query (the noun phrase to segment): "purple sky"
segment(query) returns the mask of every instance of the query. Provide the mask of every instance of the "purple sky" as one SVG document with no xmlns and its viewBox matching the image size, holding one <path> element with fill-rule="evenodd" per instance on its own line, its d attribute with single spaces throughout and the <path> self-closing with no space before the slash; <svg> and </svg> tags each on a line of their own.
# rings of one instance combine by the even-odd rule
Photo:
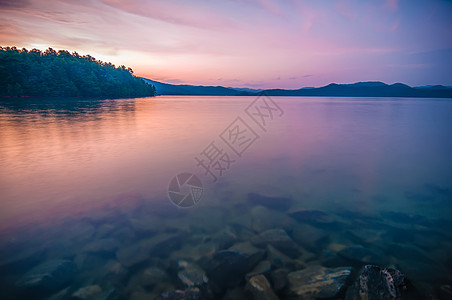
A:
<svg viewBox="0 0 452 300">
<path fill-rule="evenodd" d="M 137 75 L 164 82 L 262 88 L 298 88 L 308 86 L 321 86 L 332 82 L 343 83 L 375 80 L 389 83 L 400 82 L 415 86 L 433 84 L 452 85 L 452 1 L 436 0 L 316 0 L 309 1 L 233 0 L 58 0 L 0 0 L 0 45 L 43 49 L 50 47 L 90 54 L 99 59 L 132 67 Z"/>
</svg>

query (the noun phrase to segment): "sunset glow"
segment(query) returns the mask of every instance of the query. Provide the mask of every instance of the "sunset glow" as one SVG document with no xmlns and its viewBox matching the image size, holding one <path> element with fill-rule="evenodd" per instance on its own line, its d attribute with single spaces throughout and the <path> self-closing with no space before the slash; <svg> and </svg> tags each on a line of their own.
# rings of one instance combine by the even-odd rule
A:
<svg viewBox="0 0 452 300">
<path fill-rule="evenodd" d="M 258 88 L 297 88 L 309 86 L 321 86 L 332 82 L 345 83 L 376 80 L 388 83 L 401 82 L 415 86 L 433 84 L 452 85 L 452 2 L 442 0 L 423 1 L 393 0 L 364 1 L 354 0 L 322 1 L 279 1 L 267 0 L 187 1 L 103 0 L 57 1 L 35 0 L 0 0 L 0 45 L 43 49 L 49 47 L 89 54 L 101 60 L 132 67 L 136 75 L 164 82 Z"/>
</svg>

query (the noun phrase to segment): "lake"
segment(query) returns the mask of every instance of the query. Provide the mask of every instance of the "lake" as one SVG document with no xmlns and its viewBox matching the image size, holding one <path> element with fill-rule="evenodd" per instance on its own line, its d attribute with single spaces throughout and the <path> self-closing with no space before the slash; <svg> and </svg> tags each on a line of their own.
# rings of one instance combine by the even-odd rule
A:
<svg viewBox="0 0 452 300">
<path fill-rule="evenodd" d="M 191 286 L 203 287 L 205 297 L 234 299 L 239 295 L 249 295 L 245 277 L 259 261 L 269 261 L 267 275 L 276 293 L 283 298 L 288 295 L 287 288 L 276 289 L 278 269 L 292 272 L 320 265 L 328 269 L 350 267 L 350 275 L 337 297 L 342 298 L 365 264 L 397 268 L 409 279 L 410 296 L 421 299 L 446 295 L 452 284 L 452 117 L 452 99 L 273 97 L 158 96 L 153 98 L 107 100 L 0 100 L 0 295 L 2 299 L 41 298 L 66 299 L 71 295 L 80 299 L 144 299 Z M 241 253 L 240 259 L 260 256 L 247 270 L 226 269 L 238 279 L 235 283 L 218 259 L 218 253 Z"/>
</svg>

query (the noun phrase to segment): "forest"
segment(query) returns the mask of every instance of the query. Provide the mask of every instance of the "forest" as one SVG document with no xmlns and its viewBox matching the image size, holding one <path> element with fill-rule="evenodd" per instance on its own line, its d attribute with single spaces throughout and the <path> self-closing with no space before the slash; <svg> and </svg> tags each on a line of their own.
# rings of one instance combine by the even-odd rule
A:
<svg viewBox="0 0 452 300">
<path fill-rule="evenodd" d="M 45 52 L 37 49 L 28 50 L 24 48 L 20 50 L 15 47 L 0 47 L 0 97 L 79 97 L 112 98 L 123 98 L 155 96 L 156 91 L 154 86 L 133 75 L 133 70 L 122 65 L 117 67 L 113 64 L 100 61 L 89 55 L 80 55 L 76 52 L 71 53 L 65 50 L 57 51 L 49 47 Z"/>
</svg>

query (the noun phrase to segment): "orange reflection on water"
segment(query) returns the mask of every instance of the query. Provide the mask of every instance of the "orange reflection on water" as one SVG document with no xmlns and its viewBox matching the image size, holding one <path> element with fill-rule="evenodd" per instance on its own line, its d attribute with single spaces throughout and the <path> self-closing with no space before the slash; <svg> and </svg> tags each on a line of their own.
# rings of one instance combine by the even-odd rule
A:
<svg viewBox="0 0 452 300">
<path fill-rule="evenodd" d="M 194 157 L 208 141 L 206 137 L 215 137 L 223 125 L 222 118 L 228 119 L 228 112 L 218 113 L 222 107 L 205 105 L 206 99 L 191 97 L 158 97 L 152 98 L 87 102 L 81 102 L 72 106 L 61 103 L 48 103 L 40 105 L 23 105 L 24 109 L 4 109 L 0 116 L 0 166 L 2 173 L 0 184 L 0 228 L 13 224 L 29 222 L 53 216 L 44 216 L 50 212 L 54 214 L 72 214 L 96 207 L 120 194 L 138 193 L 150 198 L 164 194 L 169 179 L 177 172 L 193 166 Z"/>
</svg>

